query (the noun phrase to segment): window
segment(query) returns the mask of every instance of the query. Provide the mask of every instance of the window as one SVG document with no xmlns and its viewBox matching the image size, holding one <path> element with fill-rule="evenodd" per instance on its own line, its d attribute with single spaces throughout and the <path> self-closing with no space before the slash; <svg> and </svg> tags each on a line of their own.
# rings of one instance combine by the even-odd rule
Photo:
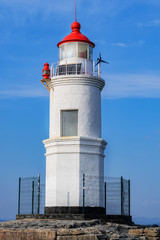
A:
<svg viewBox="0 0 160 240">
<path fill-rule="evenodd" d="M 76 110 L 62 110 L 61 113 L 61 131 L 62 129 L 61 134 L 63 136 L 78 136 L 78 111 Z"/>
<path fill-rule="evenodd" d="M 59 53 L 60 51 L 60 60 L 63 60 L 65 57 L 65 46 L 63 44 L 60 48 Z"/>
<path fill-rule="evenodd" d="M 67 44 L 66 45 L 66 58 L 71 58 L 76 57 L 76 44 L 74 43 L 69 43 Z"/>
<path fill-rule="evenodd" d="M 89 59 L 92 60 L 93 60 L 93 49 L 90 45 L 89 47 Z"/>
<path fill-rule="evenodd" d="M 79 43 L 78 46 L 78 57 L 83 58 L 87 58 L 87 44 L 83 44 Z"/>
</svg>

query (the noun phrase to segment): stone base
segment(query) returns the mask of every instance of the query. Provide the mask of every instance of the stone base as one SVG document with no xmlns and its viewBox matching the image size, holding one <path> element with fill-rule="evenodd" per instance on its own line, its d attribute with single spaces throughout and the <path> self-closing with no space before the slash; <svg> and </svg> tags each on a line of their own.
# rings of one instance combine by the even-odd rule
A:
<svg viewBox="0 0 160 240">
<path fill-rule="evenodd" d="M 105 215 L 105 208 L 101 207 L 85 207 L 84 211 L 86 212 L 83 212 L 83 207 L 45 207 L 45 214 L 47 215 L 56 214 L 60 214 L 64 215 L 69 214 L 77 214 L 94 215 L 98 215 L 102 216 Z"/>
</svg>

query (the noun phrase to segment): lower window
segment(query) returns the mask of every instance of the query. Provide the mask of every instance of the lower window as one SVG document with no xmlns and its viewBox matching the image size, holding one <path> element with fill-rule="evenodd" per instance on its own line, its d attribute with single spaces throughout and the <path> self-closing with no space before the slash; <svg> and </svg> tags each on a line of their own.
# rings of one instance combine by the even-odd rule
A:
<svg viewBox="0 0 160 240">
<path fill-rule="evenodd" d="M 78 136 L 78 110 L 62 110 L 61 113 L 61 127 L 62 125 L 61 134 L 63 136 Z"/>
</svg>

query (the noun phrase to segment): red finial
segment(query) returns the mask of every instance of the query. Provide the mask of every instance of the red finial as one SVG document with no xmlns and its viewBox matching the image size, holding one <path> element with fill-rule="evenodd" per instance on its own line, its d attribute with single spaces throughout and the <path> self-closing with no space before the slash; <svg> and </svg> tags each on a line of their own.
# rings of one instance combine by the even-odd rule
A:
<svg viewBox="0 0 160 240">
<path fill-rule="evenodd" d="M 50 75 L 50 72 L 49 65 L 50 64 L 46 63 L 45 62 L 44 67 L 42 71 L 42 74 L 43 78 L 48 79 L 49 79 Z"/>
<path fill-rule="evenodd" d="M 75 21 L 76 22 L 73 22 L 71 26 L 72 32 L 76 31 L 80 32 L 81 25 L 79 24 L 81 23 L 79 23 Z"/>
</svg>

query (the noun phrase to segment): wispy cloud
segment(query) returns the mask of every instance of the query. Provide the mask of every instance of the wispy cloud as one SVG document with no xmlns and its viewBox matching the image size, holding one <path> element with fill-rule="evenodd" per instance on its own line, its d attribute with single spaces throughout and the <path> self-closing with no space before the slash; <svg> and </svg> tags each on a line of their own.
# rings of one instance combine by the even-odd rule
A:
<svg viewBox="0 0 160 240">
<path fill-rule="evenodd" d="M 37 89 L 37 87 L 22 85 L 23 86 L 17 85 L 19 86 L 15 86 L 10 88 L 5 88 L 2 90 L 0 90 L 0 99 L 18 98 L 30 98 L 47 97 L 48 95 L 47 89 L 46 91 L 45 89 L 38 87 Z"/>
<path fill-rule="evenodd" d="M 151 21 L 145 22 L 141 22 L 137 23 L 137 26 L 140 27 L 160 27 L 160 19 L 156 19 Z"/>
<path fill-rule="evenodd" d="M 106 86 L 103 91 L 103 97 L 106 98 L 114 99 L 119 98 L 132 98 L 130 97 L 137 98 L 160 98 L 160 75 L 142 74 L 115 74 L 111 75 L 107 75 L 103 76 L 106 82 Z"/>
<path fill-rule="evenodd" d="M 104 89 L 102 94 L 103 98 L 115 99 L 122 98 L 160 98 L 160 75 L 142 74 L 107 74 L 102 77 L 106 80 L 106 85 Z M 42 87 L 37 86 L 39 87 L 28 85 L 20 85 L 12 87 L 8 89 L 7 87 L 2 90 L 0 90 L 0 99 L 15 98 L 36 98 L 45 97 L 49 96 L 48 91 Z"/>
<path fill-rule="evenodd" d="M 105 44 L 110 46 L 121 47 L 123 48 L 128 47 L 142 47 L 146 42 L 143 40 L 136 41 L 128 43 L 126 42 L 117 42 L 109 43 L 105 40 L 96 40 L 96 39 L 92 42 L 95 42 L 97 44 L 103 45 Z"/>
<path fill-rule="evenodd" d="M 146 42 L 142 40 L 138 40 L 140 41 L 136 41 L 131 43 L 126 43 L 122 42 L 112 43 L 110 44 L 111 46 L 122 47 L 122 48 L 127 47 L 142 47 L 145 43 Z"/>
<path fill-rule="evenodd" d="M 42 17 L 47 16 L 49 17 L 54 15 L 52 14 L 56 14 L 73 13 L 74 11 L 74 1 L 70 1 L 68 4 L 68 0 L 44 0 L 46 1 L 40 0 L 5 0 L 1 0 L 0 3 L 0 7 L 4 8 L 5 7 L 7 8 L 7 12 L 15 16 L 13 17 L 18 19 L 16 20 L 24 21 L 24 18 L 28 18 L 25 20 L 30 20 L 27 16 L 33 16 L 37 14 L 38 13 Z M 110 0 L 106 1 L 102 0 L 89 0 L 87 1 L 83 0 L 79 0 L 77 3 L 79 12 L 82 11 L 92 15 L 93 14 L 98 13 L 102 15 L 102 13 L 105 13 L 105 15 L 110 16 L 114 16 L 118 14 L 126 9 L 138 4 L 151 5 L 160 6 L 160 1 L 158 0 L 129 0 L 131 1 L 125 0 L 114 0 L 116 1 Z M 21 22 L 18 23 L 21 24 Z M 19 19 L 22 18 L 21 20 Z"/>
<path fill-rule="evenodd" d="M 107 41 L 106 40 L 102 40 L 98 39 L 100 40 L 94 39 L 93 42 L 97 44 L 101 44 L 102 45 L 107 44 Z"/>
</svg>

